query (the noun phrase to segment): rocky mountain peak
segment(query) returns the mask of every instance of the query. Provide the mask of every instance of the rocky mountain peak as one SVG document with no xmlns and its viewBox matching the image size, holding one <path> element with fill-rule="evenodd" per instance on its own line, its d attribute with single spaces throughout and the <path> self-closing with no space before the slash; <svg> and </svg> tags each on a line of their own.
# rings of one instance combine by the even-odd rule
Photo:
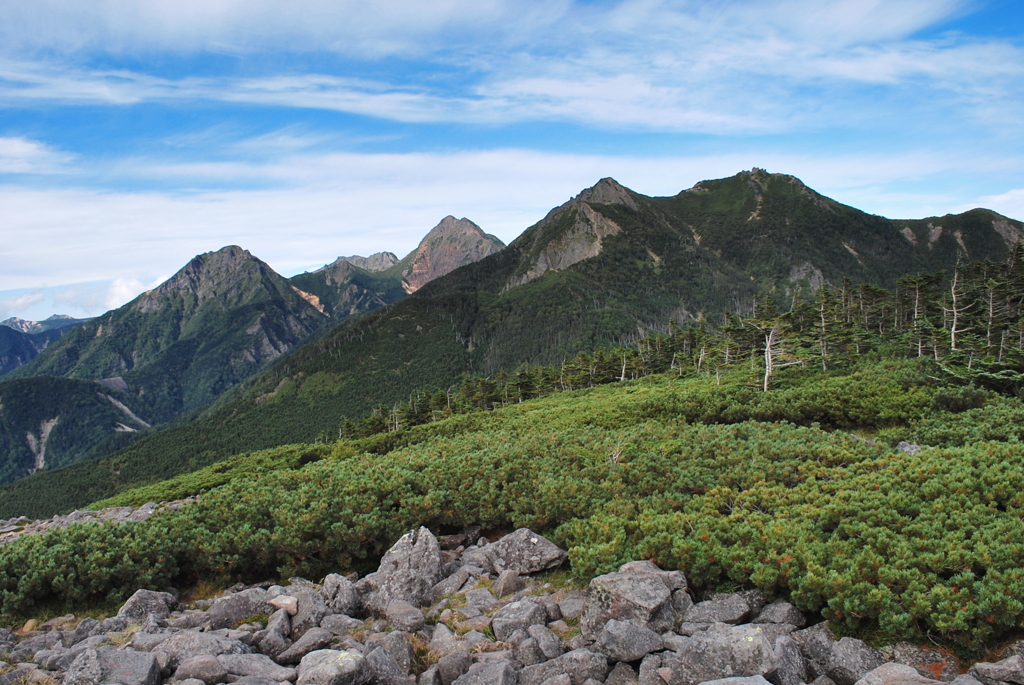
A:
<svg viewBox="0 0 1024 685">
<path fill-rule="evenodd" d="M 379 252 L 366 257 L 356 255 L 345 257 L 340 257 L 336 260 L 335 264 L 343 261 L 363 269 L 376 272 L 385 270 L 393 266 L 399 262 L 398 256 L 390 252 Z"/>
<path fill-rule="evenodd" d="M 185 295 L 199 303 L 219 297 L 226 304 L 244 299 L 253 280 L 272 272 L 269 266 L 241 247 L 232 245 L 213 252 L 198 255 L 169 279 L 156 288 L 141 295 L 136 302 L 137 311 L 144 313 L 158 309 L 165 298 Z"/>
<path fill-rule="evenodd" d="M 592 187 L 584 190 L 576 197 L 577 201 L 600 204 L 622 204 L 636 210 L 637 205 L 630 191 L 613 179 L 607 177 L 602 179 Z"/>
<path fill-rule="evenodd" d="M 0 325 L 25 333 L 33 333 L 40 332 L 44 329 L 38 322 L 26 320 L 18 317 L 12 317 L 0 322 Z"/>
<path fill-rule="evenodd" d="M 459 219 L 448 215 L 424 237 L 417 248 L 400 262 L 403 289 L 408 293 L 414 292 L 431 280 L 448 273 L 461 266 L 478 261 L 504 248 L 504 243 L 494 236 L 486 233 L 475 223 L 465 218 Z"/>
</svg>

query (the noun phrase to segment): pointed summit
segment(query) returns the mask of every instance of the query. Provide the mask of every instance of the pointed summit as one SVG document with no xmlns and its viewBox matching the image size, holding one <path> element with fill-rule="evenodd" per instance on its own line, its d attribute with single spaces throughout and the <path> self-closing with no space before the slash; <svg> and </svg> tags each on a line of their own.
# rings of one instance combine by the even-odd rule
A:
<svg viewBox="0 0 1024 685">
<path fill-rule="evenodd" d="M 625 205 L 635 210 L 638 206 L 630 191 L 612 178 L 606 177 L 591 187 L 582 191 L 577 197 L 578 201 L 596 204 L 620 204 Z"/>
<path fill-rule="evenodd" d="M 450 215 L 445 218 L 424 237 L 418 247 L 392 268 L 400 270 L 403 290 L 411 294 L 433 279 L 446 274 L 460 267 L 480 260 L 503 249 L 505 244 L 494 236 L 486 233 L 473 222 L 465 218 L 457 219 Z"/>
</svg>

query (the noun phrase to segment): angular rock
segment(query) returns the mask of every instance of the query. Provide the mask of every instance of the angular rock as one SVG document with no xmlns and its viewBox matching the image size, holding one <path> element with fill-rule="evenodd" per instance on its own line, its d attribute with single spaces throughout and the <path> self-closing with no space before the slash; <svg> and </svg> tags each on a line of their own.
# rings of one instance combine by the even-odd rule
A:
<svg viewBox="0 0 1024 685">
<path fill-rule="evenodd" d="M 923 677 L 946 682 L 950 682 L 960 675 L 957 661 L 953 656 L 935 649 L 923 647 L 906 642 L 901 642 L 891 647 L 891 657 L 894 662 L 912 667 Z"/>
<path fill-rule="evenodd" d="M 798 685 L 808 680 L 806 667 L 798 645 L 792 637 L 787 635 L 778 637 L 775 641 L 773 650 L 777 665 L 777 672 L 774 679 L 775 685 Z"/>
<path fill-rule="evenodd" d="M 511 569 L 506 569 L 500 572 L 498 579 L 493 583 L 494 591 L 498 597 L 504 597 L 515 593 L 524 588 L 526 584 L 526 580 L 516 571 Z"/>
<path fill-rule="evenodd" d="M 885 663 L 863 675 L 861 679 L 857 681 L 857 685 L 936 685 L 940 682 L 922 676 L 912 667 L 903 664 L 891 663 Z"/>
<path fill-rule="evenodd" d="M 477 665 L 454 681 L 454 685 L 516 685 L 517 681 L 516 674 L 511 665 L 505 662 L 496 662 Z"/>
<path fill-rule="evenodd" d="M 629 664 L 622 662 L 618 662 L 612 669 L 607 676 L 605 681 L 605 685 L 638 685 L 638 674 Z"/>
<path fill-rule="evenodd" d="M 457 648 L 459 643 L 454 635 L 444 624 L 438 623 L 434 628 L 429 645 L 429 650 L 443 655 Z"/>
<path fill-rule="evenodd" d="M 290 616 L 294 616 L 297 612 L 298 608 L 298 601 L 296 598 L 289 595 L 280 595 L 269 600 L 268 604 L 276 609 L 284 609 Z"/>
<path fill-rule="evenodd" d="M 735 625 L 740 623 L 750 615 L 750 606 L 746 599 L 737 594 L 718 595 L 715 599 L 698 603 L 689 608 L 683 616 L 683 622 L 692 623 L 723 623 Z"/>
<path fill-rule="evenodd" d="M 773 685 L 761 675 L 756 676 L 734 677 L 724 678 L 706 682 L 702 685 Z"/>
<path fill-rule="evenodd" d="M 250 648 L 237 640 L 232 640 L 208 634 L 188 631 L 175 634 L 160 644 L 159 649 L 168 655 L 167 667 L 173 671 L 186 659 L 199 655 L 246 654 L 251 652 Z"/>
<path fill-rule="evenodd" d="M 377 647 L 369 652 L 366 656 L 366 668 L 370 678 L 376 685 L 399 685 L 403 680 L 405 675 L 392 657 L 382 647 Z"/>
<path fill-rule="evenodd" d="M 267 628 L 257 642 L 258 650 L 274 659 L 288 648 L 287 636 L 291 633 L 291 619 L 286 609 L 279 609 L 271 615 Z"/>
<path fill-rule="evenodd" d="M 245 676 L 233 681 L 233 685 L 281 685 L 281 683 L 272 679 L 261 676 Z M 185 685 L 183 682 L 181 685 Z"/>
<path fill-rule="evenodd" d="M 402 599 L 416 606 L 425 606 L 431 604 L 434 597 L 433 588 L 441 579 L 443 572 L 443 563 L 438 542 L 430 531 L 423 527 L 404 535 L 384 556 L 377 571 L 356 583 L 356 588 L 361 594 L 364 607 L 381 616 L 393 599 Z"/>
<path fill-rule="evenodd" d="M 968 674 L 980 681 L 985 685 L 995 685 L 999 683 L 1015 683 L 1019 685 L 1024 685 L 1024 659 L 1020 655 L 1015 655 L 994 663 L 978 662 L 968 670 Z M 837 685 L 846 685 L 842 682 Z"/>
<path fill-rule="evenodd" d="M 336 635 L 344 635 L 348 633 L 356 627 L 362 625 L 363 622 L 359 620 L 346 615 L 338 614 L 333 614 L 324 617 L 319 626 L 329 630 Z"/>
<path fill-rule="evenodd" d="M 96 650 L 89 649 L 80 654 L 69 667 L 62 682 L 65 685 L 99 685 L 102 681 L 103 675 Z"/>
<path fill-rule="evenodd" d="M 563 619 L 568 620 L 579 618 L 583 614 L 584 606 L 584 599 L 581 597 L 569 597 L 562 600 L 558 603 Z"/>
<path fill-rule="evenodd" d="M 678 651 L 662 654 L 662 667 L 672 670 L 669 685 L 691 685 L 727 677 L 763 675 L 771 679 L 777 671 L 777 664 L 773 650 L 758 626 L 749 625 L 737 626 L 727 626 L 719 624 L 706 631 L 698 633 L 686 640 Z"/>
<path fill-rule="evenodd" d="M 261 654 L 228 654 L 218 656 L 217 659 L 229 674 L 240 676 L 256 676 L 280 682 L 287 681 L 293 682 L 297 676 L 296 669 L 278 665 L 268 656 Z"/>
<path fill-rule="evenodd" d="M 789 624 L 801 628 L 806 625 L 806 617 L 790 603 L 782 599 L 778 599 L 764 607 L 753 622 L 756 623 Z"/>
<path fill-rule="evenodd" d="M 559 638 L 548 628 L 542 625 L 532 625 L 527 628 L 528 635 L 535 640 L 546 660 L 554 659 L 562 655 L 566 651 L 564 642 Z"/>
<path fill-rule="evenodd" d="M 407 633 L 400 631 L 394 631 L 390 633 L 371 635 L 366 641 L 366 647 L 371 650 L 377 647 L 383 648 L 395 661 L 404 675 L 409 674 L 412 670 L 415 663 L 415 654 L 410 637 Z"/>
<path fill-rule="evenodd" d="M 546 623 L 547 614 L 544 608 L 537 603 L 527 600 L 521 600 L 506 605 L 493 616 L 491 626 L 497 639 L 503 641 L 518 629 L 526 630 L 532 625 L 537 625 Z"/>
<path fill-rule="evenodd" d="M 395 627 L 403 631 L 410 632 L 415 632 L 423 628 L 425 624 L 424 616 L 421 610 L 403 599 L 397 599 L 391 601 L 386 608 L 385 615 L 388 621 Z"/>
<path fill-rule="evenodd" d="M 802 654 L 805 658 L 809 677 L 816 678 L 825 675 L 829 659 L 836 639 L 829 629 L 827 621 L 802 630 L 796 631 L 790 634 L 799 646 Z"/>
<path fill-rule="evenodd" d="M 439 598 L 457 592 L 468 582 L 478 577 L 484 573 L 483 568 L 470 564 L 465 564 L 432 587 L 432 592 L 435 598 Z"/>
<path fill-rule="evenodd" d="M 467 592 L 465 595 L 467 605 L 473 606 L 484 611 L 488 611 L 498 606 L 499 603 L 493 594 L 485 588 L 480 588 Z"/>
<path fill-rule="evenodd" d="M 962 674 L 957 677 L 951 681 L 951 685 L 982 685 L 980 681 L 968 674 Z"/>
<path fill-rule="evenodd" d="M 571 685 L 572 681 L 570 676 L 566 674 L 563 674 L 554 676 L 546 680 L 542 685 Z M 597 681 L 588 678 L 583 684 L 586 685 L 589 683 L 596 683 Z"/>
<path fill-rule="evenodd" d="M 324 580 L 321 589 L 321 594 L 327 607 L 334 613 L 352 616 L 358 613 L 361 607 L 360 597 L 353 582 L 338 574 L 329 574 Z"/>
<path fill-rule="evenodd" d="M 515 659 L 524 666 L 530 666 L 546 662 L 548 659 L 540 648 L 537 642 L 534 638 L 530 637 L 521 641 L 515 648 Z"/>
<path fill-rule="evenodd" d="M 207 685 L 214 685 L 225 681 L 228 672 L 217 657 L 209 655 L 199 655 L 183 660 L 174 673 L 174 680 L 197 679 L 202 681 Z"/>
<path fill-rule="evenodd" d="M 671 670 L 665 672 L 666 677 L 662 678 L 661 665 L 661 657 L 655 654 L 648 654 L 642 661 L 639 670 L 638 679 L 639 685 L 666 685 L 669 681 L 671 677 Z"/>
<path fill-rule="evenodd" d="M 417 685 L 443 685 L 436 664 L 422 672 L 417 681 Z"/>
<path fill-rule="evenodd" d="M 362 685 L 369 680 L 364 657 L 359 654 L 347 651 L 331 650 L 318 650 L 306 655 L 302 660 L 298 669 L 298 679 L 295 685 Z"/>
<path fill-rule="evenodd" d="M 226 628 L 232 628 L 242 623 L 245 619 L 258 614 L 270 614 L 273 610 L 268 603 L 269 598 L 267 591 L 261 588 L 254 588 L 215 599 L 207 613 L 209 620 L 210 628 L 214 630 Z"/>
<path fill-rule="evenodd" d="M 318 626 L 327 613 L 327 607 L 319 591 L 313 586 L 293 586 L 288 588 L 289 594 L 297 600 L 296 612 L 291 618 L 291 639 L 299 639 L 309 630 Z"/>
<path fill-rule="evenodd" d="M 655 575 L 646 573 L 612 573 L 594 578 L 589 585 L 583 614 L 580 625 L 585 639 L 596 640 L 607 621 L 612 619 L 637 622 L 660 634 L 671 629 L 674 623 L 670 592 L 662 581 Z"/>
<path fill-rule="evenodd" d="M 135 624 L 144 623 L 151 617 L 157 620 L 167 619 L 177 602 L 172 594 L 141 589 L 133 594 L 118 611 L 117 616 Z"/>
<path fill-rule="evenodd" d="M 121 685 L 157 685 L 160 681 L 160 669 L 156 659 L 152 654 L 139 652 L 117 650 L 111 647 L 105 647 L 97 650 L 98 661 L 103 675 L 101 682 L 105 684 L 117 683 Z"/>
<path fill-rule="evenodd" d="M 323 628 L 315 627 L 308 630 L 302 637 L 297 640 L 286 650 L 274 658 L 279 664 L 298 664 L 304 656 L 314 651 L 322 649 L 331 643 L 334 637 L 332 632 Z"/>
<path fill-rule="evenodd" d="M 879 651 L 870 647 L 860 640 L 848 637 L 844 637 L 832 645 L 832 651 L 827 664 L 827 675 L 838 685 L 853 685 L 866 674 L 885 663 L 885 658 Z"/>
<path fill-rule="evenodd" d="M 94 636 L 100 633 L 100 621 L 90 617 L 86 617 L 76 626 L 70 639 L 68 640 L 69 646 L 74 646 L 86 639 Z"/>
<path fill-rule="evenodd" d="M 543 663 L 526 667 L 519 672 L 519 685 L 541 685 L 549 678 L 563 674 L 571 676 L 573 685 L 580 685 L 589 678 L 603 682 L 609 669 L 606 659 L 601 655 L 585 649 L 579 649 L 568 652 L 557 658 Z"/>
<path fill-rule="evenodd" d="M 641 573 L 653 575 L 662 580 L 671 592 L 686 589 L 688 586 L 686 578 L 682 571 L 667 571 L 662 569 L 652 561 L 648 560 L 634 561 L 622 565 L 618 570 L 621 573 Z"/>
<path fill-rule="evenodd" d="M 495 571 L 499 573 L 510 570 L 522 575 L 534 573 L 556 567 L 565 561 L 567 553 L 543 537 L 525 528 L 521 528 L 503 537 L 495 543 L 487 547 Z"/>
<path fill-rule="evenodd" d="M 437 663 L 438 671 L 443 685 L 450 685 L 467 672 L 472 664 L 472 660 L 467 650 L 461 649 L 441 657 Z"/>
<path fill-rule="evenodd" d="M 628 662 L 637 661 L 643 658 L 646 654 L 663 649 L 663 642 L 661 636 L 643 625 L 611 619 L 606 623 L 596 644 L 595 648 L 602 653 L 611 661 Z"/>
</svg>

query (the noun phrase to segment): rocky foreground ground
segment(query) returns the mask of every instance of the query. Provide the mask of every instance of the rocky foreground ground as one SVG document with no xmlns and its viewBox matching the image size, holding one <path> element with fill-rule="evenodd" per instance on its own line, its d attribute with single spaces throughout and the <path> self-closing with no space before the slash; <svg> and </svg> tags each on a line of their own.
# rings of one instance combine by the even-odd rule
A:
<svg viewBox="0 0 1024 685">
<path fill-rule="evenodd" d="M 140 589 L 112 617 L 102 620 L 64 616 L 36 626 L 32 621 L 16 631 L 0 630 L 0 685 L 60 682 L 64 685 L 215 685 L 226 682 L 241 685 L 622 685 L 769 685 L 925 685 L 946 681 L 961 685 L 1024 685 L 1024 643 L 1009 648 L 1010 657 L 996 663 L 977 663 L 962 675 L 955 660 L 942 652 L 902 643 L 879 651 L 854 638 L 835 639 L 826 622 L 807 627 L 807 618 L 783 599 L 768 603 L 759 592 L 716 594 L 696 603 L 683 573 L 663 571 L 649 561 L 630 562 L 613 573 L 594 578 L 586 590 L 553 587 L 535 575 L 563 564 L 567 554 L 542 536 L 523 528 L 491 543 L 474 529 L 439 539 L 424 527 L 404 535 L 384 557 L 377 572 L 362 578 L 329 575 L 319 584 L 295 577 L 286 585 L 236 586 L 217 598 L 181 605 L 173 594 Z"/>
</svg>

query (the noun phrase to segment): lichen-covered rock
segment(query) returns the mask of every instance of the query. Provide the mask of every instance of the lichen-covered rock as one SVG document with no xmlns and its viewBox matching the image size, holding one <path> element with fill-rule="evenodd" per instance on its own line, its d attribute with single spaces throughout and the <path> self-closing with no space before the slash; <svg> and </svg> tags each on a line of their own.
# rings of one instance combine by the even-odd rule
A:
<svg viewBox="0 0 1024 685">
<path fill-rule="evenodd" d="M 774 681 L 776 685 L 798 685 L 808 681 L 807 670 L 799 646 L 793 638 L 786 634 L 777 638 L 774 642 L 773 649 L 777 664 L 777 671 Z"/>
<path fill-rule="evenodd" d="M 423 628 L 425 624 L 425 620 L 422 611 L 405 600 L 397 599 L 391 601 L 388 605 L 385 611 L 385 615 L 389 623 L 396 628 L 408 632 L 415 632 Z"/>
<path fill-rule="evenodd" d="M 782 599 L 778 599 L 773 602 L 762 609 L 753 622 L 758 623 L 785 624 L 793 625 L 801 628 L 806 625 L 806 617 L 790 603 Z"/>
<path fill-rule="evenodd" d="M 863 675 L 856 685 L 938 685 L 939 681 L 932 680 L 921 675 L 912 667 L 903 664 L 891 663 L 885 663 Z"/>
<path fill-rule="evenodd" d="M 331 650 L 318 650 L 306 655 L 302 660 L 298 669 L 298 678 L 295 685 L 362 685 L 369 680 L 364 657 L 357 653 L 347 651 Z"/>
<path fill-rule="evenodd" d="M 256 676 L 282 682 L 287 681 L 293 682 L 297 676 L 296 669 L 282 666 L 277 664 L 268 656 L 261 654 L 227 654 L 216 657 L 228 674 L 239 676 Z"/>
<path fill-rule="evenodd" d="M 1015 655 L 994 663 L 980 662 L 971 667 L 968 674 L 980 681 L 985 685 L 997 685 L 1001 683 L 1015 683 L 1019 685 L 1024 685 L 1024 657 Z M 840 683 L 837 685 L 846 685 Z"/>
<path fill-rule="evenodd" d="M 269 614 L 274 610 L 268 603 L 269 598 L 267 591 L 261 588 L 253 588 L 215 599 L 207 613 L 209 620 L 210 628 L 214 630 L 235 627 L 248 617 L 259 614 Z"/>
<path fill-rule="evenodd" d="M 585 649 L 579 649 L 568 652 L 557 658 L 543 663 L 525 667 L 519 672 L 519 685 L 541 685 L 547 680 L 552 677 L 565 674 L 570 676 L 573 685 L 582 685 L 585 680 L 592 678 L 596 680 L 603 681 L 610 668 L 604 656 Z"/>
<path fill-rule="evenodd" d="M 330 574 L 325 578 L 321 588 L 321 594 L 326 605 L 332 613 L 354 616 L 361 610 L 361 603 L 359 595 L 353 583 L 343 576 L 336 574 Z"/>
<path fill-rule="evenodd" d="M 316 627 L 310 629 L 287 649 L 274 659 L 281 664 L 298 664 L 304 656 L 314 651 L 328 647 L 335 635 L 327 629 Z"/>
<path fill-rule="evenodd" d="M 582 633 L 585 639 L 596 640 L 607 622 L 612 619 L 639 622 L 658 634 L 671 629 L 674 623 L 670 592 L 666 586 L 657 576 L 646 573 L 623 573 L 619 572 L 596 577 L 589 584 L 581 625 Z"/>
<path fill-rule="evenodd" d="M 251 653 L 251 649 L 239 641 L 199 632 L 186 631 L 173 635 L 159 645 L 159 649 L 167 655 L 167 667 L 171 670 L 175 670 L 184 660 L 197 655 L 207 655 L 218 656 L 224 654 L 244 654 Z"/>
<path fill-rule="evenodd" d="M 877 650 L 873 649 L 860 640 L 848 637 L 844 637 L 833 645 L 827 666 L 827 675 L 838 685 L 853 685 L 866 674 L 882 665 L 886 661 L 884 655 Z"/>
<path fill-rule="evenodd" d="M 434 599 L 433 587 L 441 580 L 444 568 L 440 548 L 436 539 L 430 531 L 422 527 L 404 535 L 383 557 L 377 571 L 358 581 L 355 587 L 362 597 L 364 608 L 378 615 L 383 615 L 388 604 L 395 599 L 401 599 L 420 607 L 429 605 Z"/>
<path fill-rule="evenodd" d="M 518 629 L 527 630 L 530 626 L 546 623 L 547 617 L 546 610 L 538 603 L 528 600 L 522 600 L 510 603 L 494 614 L 491 626 L 498 640 L 504 640 Z"/>
<path fill-rule="evenodd" d="M 596 650 L 604 654 L 610 661 L 629 662 L 641 660 L 648 653 L 659 651 L 663 648 L 663 642 L 661 636 L 643 625 L 611 619 L 605 625 L 595 646 Z"/>
<path fill-rule="evenodd" d="M 494 662 L 476 665 L 455 681 L 453 685 L 516 685 L 517 679 L 514 669 L 507 662 Z"/>
<path fill-rule="evenodd" d="M 672 670 L 668 685 L 692 685 L 728 677 L 762 675 L 768 678 L 773 678 L 777 670 L 777 663 L 771 646 L 758 627 L 750 625 L 728 626 L 718 624 L 685 640 L 677 651 L 662 655 L 662 667 Z"/>
<path fill-rule="evenodd" d="M 174 680 L 197 679 L 202 681 L 207 685 L 214 685 L 225 681 L 228 672 L 216 656 L 206 655 L 199 655 L 185 659 L 175 670 Z"/>
<path fill-rule="evenodd" d="M 723 623 L 735 625 L 740 623 L 750 615 L 750 606 L 746 599 L 737 594 L 722 594 L 711 600 L 698 603 L 690 607 L 685 613 L 682 620 L 688 623 Z"/>
<path fill-rule="evenodd" d="M 567 553 L 556 545 L 540 535 L 526 528 L 521 528 L 505 536 L 487 548 L 494 570 L 499 574 L 506 570 L 522 575 L 534 573 L 556 567 L 565 561 Z"/>
<path fill-rule="evenodd" d="M 137 624 L 145 623 L 151 617 L 157 620 L 166 619 L 177 604 L 174 596 L 169 593 L 140 589 L 133 594 L 118 611 L 117 617 L 125 619 L 130 623 Z"/>
</svg>

